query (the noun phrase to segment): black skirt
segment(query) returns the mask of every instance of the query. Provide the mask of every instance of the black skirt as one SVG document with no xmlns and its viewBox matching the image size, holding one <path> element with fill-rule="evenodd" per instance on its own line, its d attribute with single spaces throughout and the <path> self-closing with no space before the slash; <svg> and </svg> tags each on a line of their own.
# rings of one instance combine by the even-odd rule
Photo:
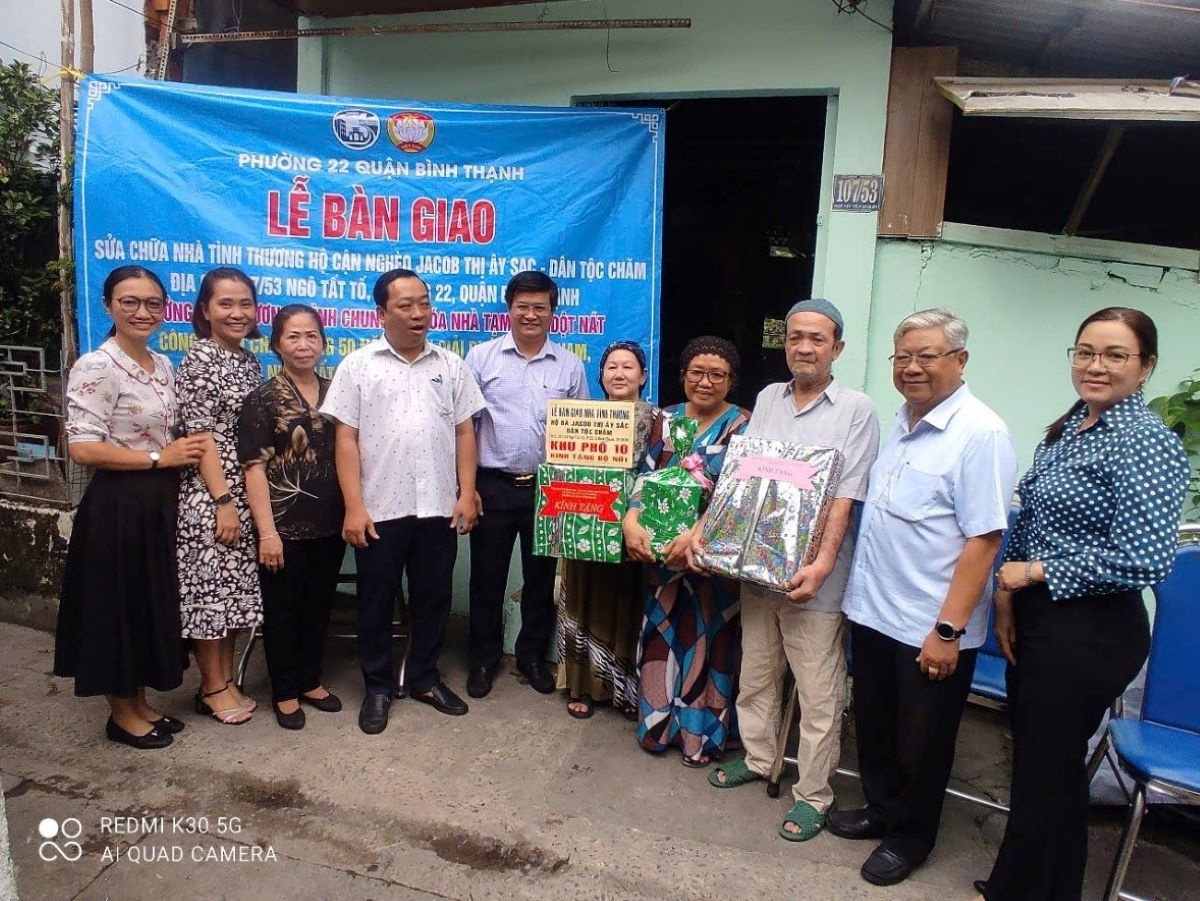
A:
<svg viewBox="0 0 1200 901">
<path fill-rule="evenodd" d="M 74 678 L 76 696 L 110 695 L 131 698 L 140 686 L 168 692 L 182 683 L 181 624 L 176 557 L 177 469 L 126 472 L 98 470 L 78 507 L 68 552 L 57 623 L 54 674 Z"/>
</svg>

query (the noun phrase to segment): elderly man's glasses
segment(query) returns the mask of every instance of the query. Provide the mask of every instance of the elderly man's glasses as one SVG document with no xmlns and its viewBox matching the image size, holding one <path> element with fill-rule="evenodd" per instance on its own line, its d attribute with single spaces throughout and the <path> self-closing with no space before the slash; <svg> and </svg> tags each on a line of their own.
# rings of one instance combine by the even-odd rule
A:
<svg viewBox="0 0 1200 901">
<path fill-rule="evenodd" d="M 923 352 L 915 355 L 904 353 L 891 355 L 889 359 L 895 368 L 905 368 L 914 361 L 922 368 L 930 368 L 941 358 L 960 352 L 963 348 L 958 348 L 939 353 Z"/>
<path fill-rule="evenodd" d="M 728 378 L 729 373 L 718 370 L 686 369 L 684 373 L 686 380 L 691 384 L 698 384 L 707 377 L 711 385 L 718 386 L 724 384 Z"/>
<path fill-rule="evenodd" d="M 1099 352 L 1083 347 L 1072 347 L 1067 349 L 1068 358 L 1073 368 L 1082 369 L 1089 367 L 1094 358 L 1099 358 L 1103 367 L 1107 370 L 1119 370 L 1126 365 L 1130 357 L 1143 355 L 1117 350 L 1110 350 Z"/>
<path fill-rule="evenodd" d="M 130 296 L 123 296 L 115 299 L 116 305 L 124 312 L 128 314 L 135 314 L 140 307 L 144 306 L 147 312 L 153 315 L 161 314 L 165 306 L 165 301 L 159 297 L 141 298 Z"/>
</svg>

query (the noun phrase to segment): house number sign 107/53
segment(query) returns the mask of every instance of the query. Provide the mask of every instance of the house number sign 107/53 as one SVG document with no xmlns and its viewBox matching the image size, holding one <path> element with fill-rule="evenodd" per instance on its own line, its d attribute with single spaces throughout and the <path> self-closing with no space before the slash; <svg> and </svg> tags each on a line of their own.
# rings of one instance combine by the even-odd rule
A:
<svg viewBox="0 0 1200 901">
<path fill-rule="evenodd" d="M 883 193 L 883 175 L 834 175 L 832 210 L 864 212 L 876 211 L 880 209 Z"/>
</svg>

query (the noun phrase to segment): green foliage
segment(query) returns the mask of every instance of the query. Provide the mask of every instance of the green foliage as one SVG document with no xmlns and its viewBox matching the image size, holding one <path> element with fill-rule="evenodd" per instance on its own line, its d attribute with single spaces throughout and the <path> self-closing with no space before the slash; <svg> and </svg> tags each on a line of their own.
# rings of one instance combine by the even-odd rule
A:
<svg viewBox="0 0 1200 901">
<path fill-rule="evenodd" d="M 1155 398 L 1148 402 L 1148 406 L 1161 416 L 1166 425 L 1178 434 L 1189 456 L 1193 461 L 1192 477 L 1189 485 L 1190 499 L 1190 509 L 1185 509 L 1185 517 L 1193 522 L 1200 517 L 1200 473 L 1195 464 L 1200 455 L 1200 368 L 1179 384 L 1180 390 L 1174 394 Z"/>
<path fill-rule="evenodd" d="M 44 347 L 56 356 L 60 345 L 62 329 L 58 298 L 59 274 L 57 256 L 58 160 L 58 92 L 41 84 L 28 65 L 18 62 L 0 63 L 0 236 L 0 333 L 6 342 Z"/>
</svg>

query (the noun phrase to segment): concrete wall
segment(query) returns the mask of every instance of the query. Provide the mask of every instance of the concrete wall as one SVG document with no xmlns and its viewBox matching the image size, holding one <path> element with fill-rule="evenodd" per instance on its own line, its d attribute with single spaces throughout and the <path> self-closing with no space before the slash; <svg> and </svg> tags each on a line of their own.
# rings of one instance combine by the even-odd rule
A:
<svg viewBox="0 0 1200 901">
<path fill-rule="evenodd" d="M 1105 242 L 1077 242 L 1101 248 L 1095 256 L 1110 255 L 1116 259 L 1091 259 L 962 243 L 881 240 L 877 251 L 867 387 L 887 426 L 899 402 L 887 358 L 892 352 L 891 331 L 907 313 L 941 305 L 962 313 L 970 328 L 970 359 L 965 373 L 973 392 L 997 411 L 1010 426 L 1024 469 L 1044 428 L 1075 400 L 1066 354 L 1080 322 L 1097 309 L 1117 305 L 1142 309 L 1156 321 L 1160 340 L 1160 366 L 1146 387 L 1146 399 L 1175 392 L 1177 383 L 1200 364 L 1200 285 L 1197 281 L 1197 254 L 1190 252 L 1190 269 L 1169 266 L 1188 257 L 1161 249 L 1127 245 L 1104 252 Z M 1127 262 L 1130 257 L 1161 261 L 1164 265 Z M 1033 239 L 1041 236 L 1009 234 Z"/>
</svg>

